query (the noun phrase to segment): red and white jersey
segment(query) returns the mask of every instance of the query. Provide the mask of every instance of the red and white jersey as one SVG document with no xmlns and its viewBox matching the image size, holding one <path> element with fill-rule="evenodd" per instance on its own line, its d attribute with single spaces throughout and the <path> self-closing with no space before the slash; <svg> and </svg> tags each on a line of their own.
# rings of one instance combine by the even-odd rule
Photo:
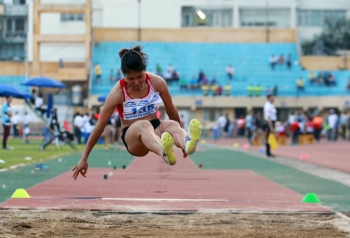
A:
<svg viewBox="0 0 350 238">
<path fill-rule="evenodd" d="M 146 73 L 146 79 L 145 81 L 148 85 L 149 90 L 147 95 L 143 99 L 135 98 L 131 98 L 128 93 L 126 89 L 125 79 L 124 78 L 120 80 L 120 84 L 123 92 L 124 100 L 123 105 L 117 106 L 118 113 L 122 119 L 127 120 L 133 120 L 141 118 L 155 113 L 158 111 L 159 107 L 163 102 L 159 94 L 160 93 L 155 91 L 151 83 L 150 77 Z"/>
</svg>

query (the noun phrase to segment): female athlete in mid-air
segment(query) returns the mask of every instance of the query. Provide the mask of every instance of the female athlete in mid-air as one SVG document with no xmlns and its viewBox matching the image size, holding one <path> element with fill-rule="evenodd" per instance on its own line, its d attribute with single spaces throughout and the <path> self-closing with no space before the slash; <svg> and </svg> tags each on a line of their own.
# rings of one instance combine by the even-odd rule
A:
<svg viewBox="0 0 350 238">
<path fill-rule="evenodd" d="M 181 128 L 181 123 L 178 112 L 172 101 L 166 82 L 160 77 L 154 74 L 146 72 L 148 55 L 143 53 L 140 45 L 130 49 L 122 49 L 119 53 L 121 60 L 121 69 L 125 77 L 117 82 L 109 94 L 107 98 L 99 119 L 88 141 L 84 150 L 80 162 L 71 170 L 74 171 L 73 178 L 76 179 L 79 173 L 86 178 L 88 166 L 87 160 L 90 153 L 94 145 L 95 145 L 116 108 L 121 118 L 122 126 L 122 140 L 129 153 L 137 157 L 145 156 L 150 150 L 162 157 L 167 164 L 174 165 L 177 161 L 172 149 L 174 144 L 183 150 L 184 158 L 189 154 L 194 153 L 202 131 L 201 123 L 196 119 L 192 119 L 188 127 L 188 132 Z M 157 112 L 161 103 L 164 103 L 165 108 L 170 120 L 166 120 L 160 121 L 157 116 Z"/>
</svg>

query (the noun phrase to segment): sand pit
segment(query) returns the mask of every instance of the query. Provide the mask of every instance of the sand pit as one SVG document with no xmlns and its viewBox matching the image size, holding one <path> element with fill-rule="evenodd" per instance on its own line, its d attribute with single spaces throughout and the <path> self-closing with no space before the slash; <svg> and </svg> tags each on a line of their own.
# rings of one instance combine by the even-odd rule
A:
<svg viewBox="0 0 350 238">
<path fill-rule="evenodd" d="M 76 211 L 26 211 L 4 210 L 0 212 L 0 237 L 324 237 L 331 238 L 350 237 L 350 233 L 346 231 L 347 221 L 333 214 L 326 215 L 312 214 L 244 214 L 222 213 L 197 213 L 175 214 L 123 214 L 110 212 Z"/>
</svg>

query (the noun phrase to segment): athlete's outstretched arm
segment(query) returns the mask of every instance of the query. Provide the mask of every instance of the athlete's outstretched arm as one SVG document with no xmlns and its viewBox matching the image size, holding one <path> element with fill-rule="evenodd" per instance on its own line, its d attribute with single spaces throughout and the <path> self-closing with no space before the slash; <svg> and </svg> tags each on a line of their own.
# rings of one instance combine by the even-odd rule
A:
<svg viewBox="0 0 350 238">
<path fill-rule="evenodd" d="M 87 171 L 88 167 L 88 162 L 87 164 L 88 157 L 92 149 L 100 137 L 110 118 L 115 109 L 118 104 L 122 103 L 122 99 L 121 88 L 118 82 L 111 91 L 106 100 L 103 108 L 97 123 L 88 140 L 78 165 L 71 170 L 74 171 L 73 178 L 76 179 L 80 172 L 82 176 L 86 177 L 85 175 Z"/>
<path fill-rule="evenodd" d="M 152 80 L 152 84 L 157 92 L 159 92 L 160 95 L 164 103 L 165 108 L 168 115 L 170 119 L 176 121 L 181 125 L 181 123 L 178 111 L 176 107 L 174 105 L 167 85 L 165 81 L 160 77 L 156 75 L 152 74 L 151 76 Z"/>
</svg>

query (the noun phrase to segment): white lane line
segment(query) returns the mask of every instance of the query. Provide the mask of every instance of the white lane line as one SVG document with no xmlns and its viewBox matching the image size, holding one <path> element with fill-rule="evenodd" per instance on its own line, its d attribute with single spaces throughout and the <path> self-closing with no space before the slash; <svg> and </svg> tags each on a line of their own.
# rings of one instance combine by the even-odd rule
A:
<svg viewBox="0 0 350 238">
<path fill-rule="evenodd" d="M 106 200 L 125 201 L 149 201 L 156 202 L 160 201 L 177 202 L 224 202 L 228 201 L 225 199 L 176 199 L 158 198 L 102 198 L 102 200 Z"/>
</svg>

